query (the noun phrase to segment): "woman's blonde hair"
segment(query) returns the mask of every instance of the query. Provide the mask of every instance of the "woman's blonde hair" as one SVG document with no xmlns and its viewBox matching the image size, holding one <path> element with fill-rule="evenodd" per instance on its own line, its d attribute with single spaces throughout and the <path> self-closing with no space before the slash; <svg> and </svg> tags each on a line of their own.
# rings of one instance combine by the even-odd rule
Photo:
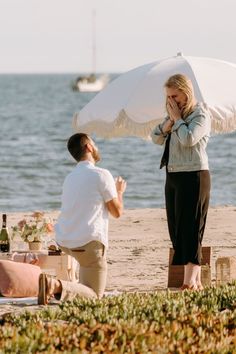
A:
<svg viewBox="0 0 236 354">
<path fill-rule="evenodd" d="M 169 78 L 166 82 L 164 86 L 165 87 L 170 88 L 174 88 L 179 90 L 185 94 L 187 98 L 187 101 L 185 106 L 183 109 L 182 114 L 182 118 L 186 118 L 194 109 L 195 103 L 196 103 L 195 99 L 193 86 L 191 80 L 187 77 L 181 74 L 177 74 L 170 77 Z"/>
</svg>

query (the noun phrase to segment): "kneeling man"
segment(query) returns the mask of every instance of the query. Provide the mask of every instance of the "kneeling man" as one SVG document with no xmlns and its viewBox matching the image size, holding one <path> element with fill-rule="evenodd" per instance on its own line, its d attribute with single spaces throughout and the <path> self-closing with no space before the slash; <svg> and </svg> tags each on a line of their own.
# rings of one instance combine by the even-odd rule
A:
<svg viewBox="0 0 236 354">
<path fill-rule="evenodd" d="M 61 213 L 55 226 L 56 236 L 56 240 L 60 248 L 67 254 L 75 258 L 80 263 L 79 278 L 79 282 L 71 282 L 57 279 L 45 274 L 41 274 L 39 280 L 39 287 L 38 304 L 47 304 L 49 300 L 52 296 L 59 300 L 71 300 L 76 296 L 80 296 L 90 298 L 102 298 L 105 289 L 107 273 L 107 268 L 106 251 L 108 247 L 108 223 L 109 213 L 116 218 L 120 217 L 123 211 L 123 194 L 126 188 L 126 182 L 119 176 L 115 182 L 111 174 L 108 170 L 100 168 L 94 165 L 100 160 L 99 152 L 94 142 L 87 134 L 81 133 L 77 133 L 70 137 L 67 146 L 70 153 L 77 162 L 76 166 L 72 171 L 65 179 L 63 186 Z"/>
</svg>

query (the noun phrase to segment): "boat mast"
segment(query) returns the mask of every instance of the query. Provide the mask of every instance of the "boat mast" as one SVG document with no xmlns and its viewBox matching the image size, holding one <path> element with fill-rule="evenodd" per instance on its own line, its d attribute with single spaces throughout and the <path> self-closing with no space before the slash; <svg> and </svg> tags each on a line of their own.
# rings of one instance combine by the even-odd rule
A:
<svg viewBox="0 0 236 354">
<path fill-rule="evenodd" d="M 97 10 L 93 9 L 92 14 L 92 73 L 95 74 L 96 72 L 96 11 Z"/>
</svg>

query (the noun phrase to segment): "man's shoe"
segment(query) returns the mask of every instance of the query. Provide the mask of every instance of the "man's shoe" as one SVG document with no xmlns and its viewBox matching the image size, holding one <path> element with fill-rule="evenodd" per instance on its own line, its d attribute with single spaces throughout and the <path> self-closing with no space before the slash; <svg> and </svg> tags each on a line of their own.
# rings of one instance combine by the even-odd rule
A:
<svg viewBox="0 0 236 354">
<path fill-rule="evenodd" d="M 44 273 L 41 273 L 39 277 L 39 285 L 38 300 L 38 304 L 41 305 L 47 305 L 51 297 L 53 297 L 54 293 L 54 285 L 55 279 L 51 276 Z"/>
</svg>

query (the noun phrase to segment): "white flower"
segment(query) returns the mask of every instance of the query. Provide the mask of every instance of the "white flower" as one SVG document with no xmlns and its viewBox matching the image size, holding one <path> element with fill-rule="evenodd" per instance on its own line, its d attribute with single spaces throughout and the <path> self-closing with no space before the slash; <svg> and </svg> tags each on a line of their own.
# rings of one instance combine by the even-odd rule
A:
<svg viewBox="0 0 236 354">
<path fill-rule="evenodd" d="M 34 235 L 28 235 L 27 238 L 28 243 L 29 242 L 33 242 L 34 240 Z"/>
</svg>

